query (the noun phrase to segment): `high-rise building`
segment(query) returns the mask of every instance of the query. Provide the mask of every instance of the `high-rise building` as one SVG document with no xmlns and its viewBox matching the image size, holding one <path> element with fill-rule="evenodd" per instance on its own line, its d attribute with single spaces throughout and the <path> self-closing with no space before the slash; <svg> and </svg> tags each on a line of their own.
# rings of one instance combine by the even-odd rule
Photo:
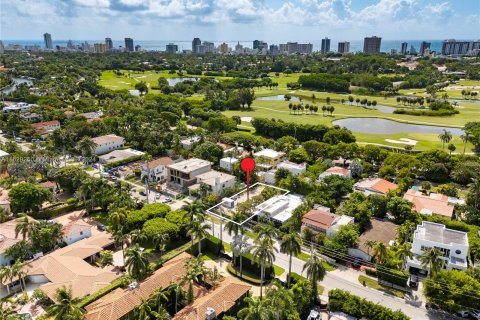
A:
<svg viewBox="0 0 480 320">
<path fill-rule="evenodd" d="M 430 49 L 431 44 L 430 42 L 422 41 L 422 43 L 420 43 L 420 49 L 418 53 L 422 55 L 423 56 L 425 54 L 425 50 Z"/>
<path fill-rule="evenodd" d="M 205 53 L 214 53 L 215 51 L 215 46 L 213 42 L 204 41 L 203 44 L 204 47 L 205 45 Z"/>
<path fill-rule="evenodd" d="M 192 42 L 192 53 L 198 53 L 197 46 L 200 46 L 201 45 L 201 41 L 200 38 L 194 38 Z"/>
<path fill-rule="evenodd" d="M 222 54 L 226 54 L 230 51 L 229 50 L 228 44 L 224 43 L 223 43 L 219 45 L 218 51 Z"/>
<path fill-rule="evenodd" d="M 166 45 L 166 53 L 171 54 L 176 54 L 176 53 L 178 50 L 178 45 L 177 45 L 173 43 L 170 43 Z"/>
<path fill-rule="evenodd" d="M 129 52 L 133 52 L 134 51 L 134 47 L 133 40 L 132 38 L 126 38 L 124 39 L 125 41 L 125 51 Z"/>
<path fill-rule="evenodd" d="M 111 38 L 107 37 L 106 39 L 105 37 L 105 43 L 107 51 L 113 49 L 113 43 Z"/>
<path fill-rule="evenodd" d="M 45 48 L 49 49 L 53 49 L 53 44 L 51 34 L 47 33 L 46 32 L 43 36 L 44 38 Z"/>
<path fill-rule="evenodd" d="M 322 38 L 321 45 L 321 52 L 322 54 L 326 54 L 326 53 L 330 52 L 330 44 L 331 40 L 327 37 L 323 39 Z"/>
<path fill-rule="evenodd" d="M 346 42 L 339 42 L 338 45 L 338 53 L 344 54 L 345 53 L 349 53 L 350 49 L 350 42 L 344 41 Z"/>
<path fill-rule="evenodd" d="M 304 54 L 311 54 L 313 50 L 313 45 L 311 44 L 300 44 L 296 42 L 287 42 L 289 43 L 279 45 L 279 49 L 280 53 L 287 54 L 297 54 L 295 53 Z"/>
<path fill-rule="evenodd" d="M 72 41 L 70 40 L 68 40 L 67 44 L 67 48 L 70 49 L 74 49 L 75 47 Z"/>
<path fill-rule="evenodd" d="M 380 52 L 381 40 L 382 39 L 381 37 L 373 36 L 371 37 L 365 37 L 364 40 L 364 45 L 363 52 L 368 53 L 374 54 Z"/>
<path fill-rule="evenodd" d="M 262 51 L 266 49 L 268 49 L 268 44 L 266 42 L 259 40 L 254 40 L 253 43 L 253 47 L 254 51 L 256 48 L 258 51 Z"/>
<path fill-rule="evenodd" d="M 442 55 L 464 55 L 474 53 L 474 54 L 480 50 L 480 41 L 456 41 L 454 38 L 449 40 L 445 40 L 442 45 L 442 52 L 441 50 Z"/>
<path fill-rule="evenodd" d="M 276 45 L 272 45 L 274 44 L 270 45 L 269 50 L 269 54 L 272 55 L 278 55 L 279 53 L 279 47 Z"/>
<path fill-rule="evenodd" d="M 107 50 L 107 45 L 104 43 L 95 43 L 94 46 L 94 51 L 97 53 L 105 53 Z"/>
<path fill-rule="evenodd" d="M 236 46 L 235 47 L 235 53 L 238 54 L 243 54 L 244 52 L 244 50 L 243 45 L 242 45 L 238 42 Z"/>
<path fill-rule="evenodd" d="M 139 51 L 143 51 L 142 47 L 140 47 L 142 46 L 137 44 L 135 47 L 135 51 L 138 52 Z"/>
<path fill-rule="evenodd" d="M 401 45 L 401 49 L 400 52 L 402 55 L 406 55 L 408 50 L 408 44 L 407 42 L 403 42 Z"/>
<path fill-rule="evenodd" d="M 3 54 L 4 52 L 4 45 L 1 39 L 0 42 L 0 54 Z"/>
</svg>

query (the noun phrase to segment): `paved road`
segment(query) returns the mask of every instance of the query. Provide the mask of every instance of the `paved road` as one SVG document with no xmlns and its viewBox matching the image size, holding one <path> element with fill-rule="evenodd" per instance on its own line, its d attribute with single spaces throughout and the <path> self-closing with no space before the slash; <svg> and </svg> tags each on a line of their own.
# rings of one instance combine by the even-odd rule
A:
<svg viewBox="0 0 480 320">
<path fill-rule="evenodd" d="M 394 310 L 400 310 L 413 320 L 432 320 L 453 319 L 451 314 L 446 315 L 438 312 L 432 313 L 425 308 L 423 303 L 419 306 L 412 305 L 404 300 L 387 294 L 383 292 L 365 287 L 358 282 L 358 276 L 362 273 L 353 269 L 340 267 L 336 270 L 328 273 L 320 284 L 328 290 L 337 289 L 345 290 L 353 294 L 366 299 L 372 302 L 380 304 Z M 276 255 L 275 264 L 283 268 L 287 273 L 289 266 L 289 256 L 279 252 Z M 292 260 L 292 271 L 302 275 L 303 269 L 304 261 L 294 257 Z M 210 223 L 213 227 L 209 232 L 216 237 L 220 238 L 220 225 L 216 223 L 214 224 Z M 232 242 L 232 238 L 226 231 L 222 231 L 222 240 L 228 243 Z M 277 241 L 274 246 L 279 250 L 280 248 Z M 424 298 L 420 297 L 418 299 L 422 300 Z M 419 295 L 419 292 L 413 293 Z"/>
</svg>

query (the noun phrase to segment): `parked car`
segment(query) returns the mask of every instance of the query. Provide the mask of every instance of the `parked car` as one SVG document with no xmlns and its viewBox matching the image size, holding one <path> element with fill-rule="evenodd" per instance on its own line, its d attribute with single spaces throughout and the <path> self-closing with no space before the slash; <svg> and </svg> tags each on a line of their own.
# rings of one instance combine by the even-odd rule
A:
<svg viewBox="0 0 480 320">
<path fill-rule="evenodd" d="M 101 175 L 101 176 L 105 178 L 109 178 L 110 176 L 110 174 L 106 172 L 102 172 Z"/>
<path fill-rule="evenodd" d="M 352 263 L 352 267 L 356 269 L 360 268 L 361 266 L 361 260 L 359 259 L 355 259 Z"/>
<path fill-rule="evenodd" d="M 155 198 L 156 200 L 160 200 L 161 196 L 161 194 L 160 193 L 156 193 Z"/>
<path fill-rule="evenodd" d="M 457 314 L 458 315 L 463 318 L 468 318 L 470 314 L 470 311 L 468 310 L 460 310 L 462 311 L 458 311 Z"/>
<path fill-rule="evenodd" d="M 118 170 L 122 171 L 126 171 L 127 169 L 123 166 L 122 166 L 118 168 L 120 169 Z"/>
<path fill-rule="evenodd" d="M 471 310 L 470 313 L 471 317 L 472 317 L 477 320 L 480 320 L 480 310 L 478 310 L 474 309 L 476 310 Z"/>
<path fill-rule="evenodd" d="M 310 313 L 307 319 L 308 320 L 321 320 L 321 316 L 319 312 L 316 310 L 312 310 L 314 309 L 310 310 Z"/>
<path fill-rule="evenodd" d="M 97 223 L 97 229 L 100 231 L 105 231 L 106 229 L 105 225 L 101 223 Z"/>
<path fill-rule="evenodd" d="M 140 191 L 139 194 L 143 196 L 147 196 L 146 192 L 144 191 Z"/>
<path fill-rule="evenodd" d="M 115 176 L 111 176 L 111 180 L 113 181 L 117 181 L 119 179 Z"/>
<path fill-rule="evenodd" d="M 170 198 L 167 198 L 161 202 L 164 203 L 164 204 L 172 202 L 172 199 Z"/>
<path fill-rule="evenodd" d="M 418 277 L 414 275 L 411 275 L 409 279 L 409 286 L 413 289 L 417 289 L 418 287 Z"/>
</svg>

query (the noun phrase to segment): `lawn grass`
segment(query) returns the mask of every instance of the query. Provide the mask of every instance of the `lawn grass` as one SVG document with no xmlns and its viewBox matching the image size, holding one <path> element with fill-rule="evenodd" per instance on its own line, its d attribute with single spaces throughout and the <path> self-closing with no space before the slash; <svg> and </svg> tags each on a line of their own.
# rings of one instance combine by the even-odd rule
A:
<svg viewBox="0 0 480 320">
<path fill-rule="evenodd" d="M 359 282 L 363 285 L 364 281 L 367 287 L 377 290 L 382 291 L 388 294 L 393 295 L 399 298 L 404 298 L 405 294 L 403 291 L 398 290 L 391 288 L 389 288 L 379 284 L 376 280 L 366 276 L 362 275 L 360 275 L 358 279 Z"/>
<path fill-rule="evenodd" d="M 323 260 L 322 263 L 323 266 L 327 272 L 336 270 L 337 268 L 338 267 L 332 264 L 327 261 Z M 310 257 L 310 255 L 304 252 L 301 252 L 298 256 L 299 259 L 306 262 Z"/>
<path fill-rule="evenodd" d="M 92 219 L 105 225 L 105 226 L 109 226 L 110 225 L 110 221 L 108 220 L 108 216 L 106 213 L 102 212 L 94 212 L 96 213 L 91 213 L 90 216 Z"/>
<path fill-rule="evenodd" d="M 286 270 L 276 265 L 273 265 L 274 269 L 274 272 L 276 276 L 278 276 L 282 275 L 285 271 Z"/>
</svg>

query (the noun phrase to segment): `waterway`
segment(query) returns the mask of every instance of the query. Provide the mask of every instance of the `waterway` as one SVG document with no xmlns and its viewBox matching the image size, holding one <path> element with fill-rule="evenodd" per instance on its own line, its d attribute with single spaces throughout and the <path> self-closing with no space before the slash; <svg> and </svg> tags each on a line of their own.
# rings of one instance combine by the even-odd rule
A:
<svg viewBox="0 0 480 320">
<path fill-rule="evenodd" d="M 12 79 L 14 83 L 12 85 L 5 87 L 0 90 L 0 94 L 7 95 L 15 91 L 18 86 L 22 84 L 26 84 L 27 86 L 31 86 L 34 84 L 33 83 L 32 79 L 26 78 L 22 78 L 16 77 Z"/>
</svg>

